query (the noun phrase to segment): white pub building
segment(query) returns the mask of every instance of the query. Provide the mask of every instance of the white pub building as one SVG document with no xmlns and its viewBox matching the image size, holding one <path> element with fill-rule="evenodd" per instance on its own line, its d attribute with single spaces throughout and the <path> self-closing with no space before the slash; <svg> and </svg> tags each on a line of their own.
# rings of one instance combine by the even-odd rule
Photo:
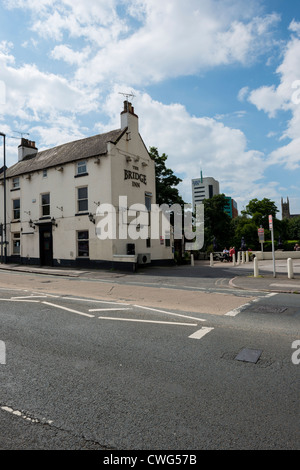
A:
<svg viewBox="0 0 300 470">
<path fill-rule="evenodd" d="M 18 150 L 18 162 L 5 170 L 5 185 L 3 167 L 0 173 L 0 225 L 6 220 L 6 231 L 2 230 L 1 242 L 6 241 L 6 262 L 48 266 L 108 268 L 134 268 L 139 264 L 153 264 L 172 263 L 173 257 L 171 233 L 161 233 L 157 238 L 152 238 L 150 233 L 151 221 L 150 207 L 156 202 L 155 183 L 155 166 L 139 133 L 138 118 L 131 103 L 124 101 L 124 109 L 121 113 L 121 128 L 107 133 L 82 139 L 39 152 L 33 141 L 22 138 Z M 142 204 L 147 210 L 148 237 L 140 237 L 133 239 L 128 233 L 124 237 L 124 224 L 129 227 L 138 217 L 130 215 L 127 209 L 136 204 Z M 115 237 L 101 238 L 101 232 L 99 211 L 104 203 L 114 208 L 116 223 Z M 4 186 L 6 190 L 6 219 L 4 215 Z M 127 203 L 127 207 L 120 208 L 120 198 Z M 121 219 L 123 230 L 120 238 L 118 228 Z M 137 222 L 136 233 L 140 230 Z M 2 243 L 2 258 L 4 248 Z"/>
</svg>

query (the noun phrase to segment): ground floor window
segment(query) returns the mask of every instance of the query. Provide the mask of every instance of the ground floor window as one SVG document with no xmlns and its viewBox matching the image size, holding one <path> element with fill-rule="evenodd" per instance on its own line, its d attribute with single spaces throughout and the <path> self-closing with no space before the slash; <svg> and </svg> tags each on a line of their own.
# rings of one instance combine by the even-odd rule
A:
<svg viewBox="0 0 300 470">
<path fill-rule="evenodd" d="M 80 257 L 89 257 L 89 233 L 86 229 L 86 231 L 78 231 L 77 234 L 77 256 Z"/>
<path fill-rule="evenodd" d="M 17 233 L 13 233 L 12 235 L 12 239 L 13 255 L 20 255 L 20 234 L 19 232 Z"/>
</svg>

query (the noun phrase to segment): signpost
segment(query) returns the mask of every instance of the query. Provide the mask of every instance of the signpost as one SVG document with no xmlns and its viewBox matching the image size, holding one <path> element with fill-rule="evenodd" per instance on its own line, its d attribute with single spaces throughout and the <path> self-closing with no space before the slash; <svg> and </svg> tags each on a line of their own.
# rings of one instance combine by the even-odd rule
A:
<svg viewBox="0 0 300 470">
<path fill-rule="evenodd" d="M 274 241 L 274 235 L 273 224 L 273 220 L 272 215 L 269 215 L 269 228 L 271 232 L 272 248 L 273 267 L 273 277 L 276 277 L 275 264 L 275 258 Z"/>
<path fill-rule="evenodd" d="M 258 233 L 259 241 L 261 244 L 261 251 L 263 254 L 263 244 L 265 240 L 264 239 L 264 227 L 263 229 L 261 225 L 259 229 L 258 228 Z"/>
</svg>

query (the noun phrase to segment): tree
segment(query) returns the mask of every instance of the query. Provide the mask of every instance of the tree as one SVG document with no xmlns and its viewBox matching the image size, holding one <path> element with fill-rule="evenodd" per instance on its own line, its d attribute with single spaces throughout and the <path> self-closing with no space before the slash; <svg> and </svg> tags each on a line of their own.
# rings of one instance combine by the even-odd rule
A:
<svg viewBox="0 0 300 470">
<path fill-rule="evenodd" d="M 257 226 L 252 220 L 244 215 L 243 216 L 239 216 L 232 220 L 231 223 L 233 236 L 231 244 L 236 247 L 236 251 L 239 251 L 241 248 L 241 242 L 243 236 L 248 250 L 248 248 L 255 249 L 259 249 L 259 242 L 258 235 Z"/>
<path fill-rule="evenodd" d="M 205 246 L 206 248 L 213 243 L 213 239 L 215 238 L 217 242 L 219 250 L 223 250 L 226 245 L 227 249 L 230 245 L 231 237 L 231 219 L 229 215 L 224 210 L 227 203 L 226 198 L 224 194 L 220 194 L 212 197 L 212 198 L 203 200 L 204 208 L 204 232 Z"/>
<path fill-rule="evenodd" d="M 149 151 L 150 157 L 154 160 L 155 164 L 156 188 L 156 204 L 160 205 L 164 204 L 168 204 L 170 206 L 174 204 L 178 204 L 182 207 L 184 205 L 184 201 L 180 195 L 178 190 L 176 187 L 182 180 L 174 174 L 172 170 L 166 167 L 166 161 L 168 156 L 164 153 L 160 156 L 156 147 L 150 147 Z"/>
<path fill-rule="evenodd" d="M 261 224 L 263 228 L 267 229 L 269 228 L 268 215 L 272 215 L 275 220 L 276 216 L 276 213 L 279 212 L 274 202 L 267 198 L 261 200 L 255 199 L 250 200 L 244 211 L 241 211 L 242 215 L 251 216 L 254 223 L 258 228 Z"/>
</svg>

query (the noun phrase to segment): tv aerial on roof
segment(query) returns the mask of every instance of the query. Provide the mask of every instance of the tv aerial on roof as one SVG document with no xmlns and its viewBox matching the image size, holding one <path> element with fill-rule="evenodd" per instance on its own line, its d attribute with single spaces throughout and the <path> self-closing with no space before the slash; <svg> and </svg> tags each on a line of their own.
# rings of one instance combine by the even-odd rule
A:
<svg viewBox="0 0 300 470">
<path fill-rule="evenodd" d="M 20 134 L 20 136 L 22 139 L 24 135 L 25 135 L 29 136 L 30 134 L 25 132 L 13 131 L 14 132 Z M 14 136 L 10 136 L 10 137 L 15 139 L 19 139 L 19 137 Z"/>
<path fill-rule="evenodd" d="M 132 93 L 124 93 L 120 92 L 118 93 L 124 96 L 125 96 L 127 103 L 128 103 L 129 96 L 130 97 L 133 99 L 135 96 L 132 91 Z"/>
</svg>

